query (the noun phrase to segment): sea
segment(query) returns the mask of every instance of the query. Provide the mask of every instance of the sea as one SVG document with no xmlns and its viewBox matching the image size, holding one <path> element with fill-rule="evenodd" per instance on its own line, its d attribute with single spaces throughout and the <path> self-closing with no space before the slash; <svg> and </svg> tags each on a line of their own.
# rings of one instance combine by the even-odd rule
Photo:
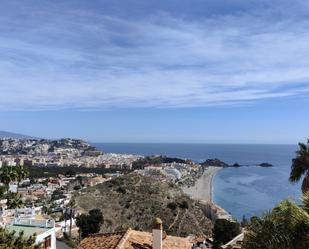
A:
<svg viewBox="0 0 309 249">
<path fill-rule="evenodd" d="M 145 156 L 150 155 L 163 155 L 187 159 L 191 159 L 197 162 L 201 162 L 211 158 L 217 158 L 229 164 L 237 163 L 244 166 L 237 168 L 226 168 L 220 171 L 214 178 L 213 201 L 233 215 L 236 219 L 240 220 L 244 217 L 249 218 L 255 215 L 259 216 L 268 211 L 281 201 L 285 199 L 291 199 L 299 203 L 301 198 L 300 183 L 292 184 L 288 181 L 292 159 L 297 149 L 297 145 L 289 145 L 223 144 L 177 144 L 167 143 L 163 144 L 155 143 L 96 143 L 92 145 L 105 152 L 112 153 L 121 153 L 136 154 Z M 271 163 L 273 167 L 267 168 L 255 166 L 263 162 Z"/>
</svg>

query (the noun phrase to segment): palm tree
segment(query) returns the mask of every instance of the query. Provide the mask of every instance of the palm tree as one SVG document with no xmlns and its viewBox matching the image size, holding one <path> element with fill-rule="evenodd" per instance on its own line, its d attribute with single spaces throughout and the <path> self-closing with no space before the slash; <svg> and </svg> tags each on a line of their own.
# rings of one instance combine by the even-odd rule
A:
<svg viewBox="0 0 309 249">
<path fill-rule="evenodd" d="M 18 191 L 20 182 L 28 176 L 28 172 L 23 166 L 19 165 L 18 166 L 17 165 L 15 169 L 16 175 L 16 179 L 18 183 L 17 186 L 17 193 Z"/>
<path fill-rule="evenodd" d="M 287 200 L 282 202 L 271 211 L 260 218 L 256 217 L 252 219 L 250 224 L 247 228 L 242 249 L 263 249 L 267 248 L 276 249 L 309 249 L 309 214 L 303 209 L 291 201 Z"/>
<path fill-rule="evenodd" d="M 1 182 L 4 183 L 7 188 L 10 183 L 11 182 L 15 180 L 16 180 L 17 176 L 16 175 L 16 170 L 11 166 L 4 166 L 2 169 L 2 171 L 0 175 Z"/>
<path fill-rule="evenodd" d="M 72 228 L 72 219 L 74 219 L 75 212 L 74 209 L 76 207 L 76 203 L 73 197 L 68 204 L 66 209 L 65 218 L 65 224 L 66 222 L 67 215 L 70 218 L 69 235 L 71 238 Z M 69 209 L 69 214 L 68 212 Z"/>
<path fill-rule="evenodd" d="M 9 170 L 7 166 L 3 166 L 5 167 L 2 167 L 2 171 L 0 177 L 2 183 L 7 186 L 11 181 Z"/>
<path fill-rule="evenodd" d="M 305 193 L 308 189 L 309 191 L 309 139 L 308 139 L 306 144 L 304 143 L 299 143 L 299 149 L 300 150 L 296 151 L 296 156 L 292 161 L 291 171 L 289 180 L 294 183 L 300 181 L 300 180 L 304 175 L 304 178 L 302 184 L 302 192 Z"/>
<path fill-rule="evenodd" d="M 7 195 L 7 203 L 8 209 L 13 209 L 20 208 L 24 206 L 24 204 L 22 200 L 21 195 L 18 193 L 8 192 Z"/>
<path fill-rule="evenodd" d="M 303 204 L 303 208 L 309 215 L 309 191 L 308 191 L 303 195 L 302 200 Z"/>
</svg>

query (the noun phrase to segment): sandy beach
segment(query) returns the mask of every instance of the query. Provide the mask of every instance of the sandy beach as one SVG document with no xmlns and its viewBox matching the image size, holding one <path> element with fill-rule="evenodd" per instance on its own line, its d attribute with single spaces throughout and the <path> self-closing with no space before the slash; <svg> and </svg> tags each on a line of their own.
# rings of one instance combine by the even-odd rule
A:
<svg viewBox="0 0 309 249">
<path fill-rule="evenodd" d="M 212 201 L 213 183 L 213 179 L 217 172 L 223 168 L 221 167 L 209 167 L 203 174 L 196 182 L 194 186 L 188 188 L 186 187 L 183 188 L 183 191 L 187 194 L 196 199 L 200 199 L 208 201 Z"/>
</svg>

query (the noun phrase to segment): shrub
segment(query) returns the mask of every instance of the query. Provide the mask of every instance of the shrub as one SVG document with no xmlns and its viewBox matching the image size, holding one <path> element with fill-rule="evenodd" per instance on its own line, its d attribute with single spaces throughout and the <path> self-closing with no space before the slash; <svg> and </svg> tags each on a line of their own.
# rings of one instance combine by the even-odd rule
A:
<svg viewBox="0 0 309 249">
<path fill-rule="evenodd" d="M 175 202 L 171 202 L 167 204 L 167 207 L 172 210 L 175 210 L 177 208 L 177 204 Z"/>
<path fill-rule="evenodd" d="M 215 222 L 214 229 L 213 227 L 214 241 L 214 248 L 221 248 L 220 246 L 228 242 L 241 233 L 240 224 L 236 222 L 232 222 L 224 219 L 217 219 Z"/>
<path fill-rule="evenodd" d="M 103 216 L 101 210 L 97 209 L 92 209 L 94 210 L 90 210 L 88 214 L 82 214 L 78 216 L 76 220 L 76 224 L 79 228 L 81 233 L 81 235 L 83 238 L 88 236 L 90 234 L 98 233 L 103 222 Z"/>
<path fill-rule="evenodd" d="M 118 187 L 116 191 L 119 193 L 124 194 L 126 193 L 126 190 L 122 187 Z"/>
<path fill-rule="evenodd" d="M 180 208 L 184 209 L 188 209 L 189 207 L 189 205 L 187 201 L 183 200 L 179 205 Z"/>
</svg>

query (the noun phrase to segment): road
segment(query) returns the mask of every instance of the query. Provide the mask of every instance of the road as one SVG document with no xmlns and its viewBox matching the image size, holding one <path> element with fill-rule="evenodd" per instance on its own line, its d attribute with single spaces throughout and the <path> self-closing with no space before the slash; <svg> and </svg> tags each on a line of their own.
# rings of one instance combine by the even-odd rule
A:
<svg viewBox="0 0 309 249">
<path fill-rule="evenodd" d="M 59 249 L 72 249 L 72 248 L 68 246 L 63 242 L 57 240 L 56 243 L 56 248 Z"/>
</svg>

